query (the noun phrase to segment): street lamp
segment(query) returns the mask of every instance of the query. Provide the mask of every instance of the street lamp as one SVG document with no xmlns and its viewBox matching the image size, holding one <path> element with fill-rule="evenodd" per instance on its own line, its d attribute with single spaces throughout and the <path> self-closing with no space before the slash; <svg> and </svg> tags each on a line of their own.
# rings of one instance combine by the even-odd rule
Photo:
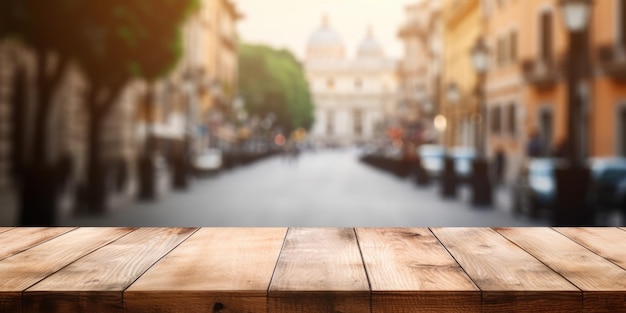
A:
<svg viewBox="0 0 626 313">
<path fill-rule="evenodd" d="M 568 121 L 568 135 L 567 142 L 564 146 L 567 151 L 567 165 L 555 169 L 556 193 L 556 200 L 554 214 L 554 224 L 561 225 L 579 225 L 589 223 L 593 218 L 592 214 L 586 205 L 586 198 L 591 182 L 591 174 L 589 168 L 584 164 L 581 151 L 582 129 L 582 104 L 587 94 L 584 89 L 583 78 L 588 75 L 589 69 L 588 41 L 587 33 L 592 5 L 592 0 L 560 0 L 560 5 L 563 21 L 569 33 L 569 47 L 566 67 L 567 73 Z"/>
<path fill-rule="evenodd" d="M 583 31 L 587 29 L 589 22 L 589 18 L 592 4 L 590 0 L 561 0 L 560 5 L 565 24 L 569 32 L 574 33 Z"/>
<path fill-rule="evenodd" d="M 451 198 L 456 197 L 457 191 L 458 180 L 456 174 L 454 160 L 448 151 L 445 151 L 444 161 L 443 172 L 441 176 L 441 195 L 445 198 Z M 456 106 L 460 100 L 460 93 L 456 83 L 450 83 L 447 88 L 446 95 L 448 103 Z M 448 126 L 448 122 L 446 120 L 446 127 Z"/>
<path fill-rule="evenodd" d="M 479 117 L 476 124 L 478 137 L 475 141 L 476 156 L 472 165 L 472 204 L 478 206 L 488 206 L 492 204 L 492 185 L 489 176 L 489 164 L 485 156 L 485 141 L 486 135 L 485 119 Z M 476 92 L 479 110 L 479 116 L 485 116 L 485 100 L 484 87 L 489 64 L 489 50 L 483 38 L 478 38 L 474 46 L 471 51 L 471 56 L 473 65 L 478 77 Z"/>
</svg>

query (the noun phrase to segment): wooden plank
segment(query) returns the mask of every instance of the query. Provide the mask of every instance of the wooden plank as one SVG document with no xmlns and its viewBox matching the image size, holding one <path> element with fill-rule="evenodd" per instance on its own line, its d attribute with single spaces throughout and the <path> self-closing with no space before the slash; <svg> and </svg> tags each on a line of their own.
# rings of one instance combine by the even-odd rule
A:
<svg viewBox="0 0 626 313">
<path fill-rule="evenodd" d="M 444 245 L 482 292 L 482 312 L 581 312 L 582 296 L 580 290 L 526 252 L 507 240 L 492 229 L 486 228 L 432 228 L 433 233 Z"/>
<path fill-rule="evenodd" d="M 345 312 L 370 312 L 370 294 L 367 278 L 354 231 L 353 229 L 343 228 L 290 228 L 287 234 L 269 290 L 269 312 Z"/>
<path fill-rule="evenodd" d="M 132 228 L 80 228 L 57 237 L 23 252 L 12 256 L 0 261 L 0 312 L 22 312 L 22 292 L 43 279 L 80 258 L 132 231 Z"/>
<path fill-rule="evenodd" d="M 6 232 L 15 228 L 11 227 L 0 227 L 0 233 Z"/>
<path fill-rule="evenodd" d="M 480 312 L 481 300 L 480 291 L 446 250 L 427 228 L 357 228 L 356 231 L 359 244 L 371 286 L 372 296 L 372 312 Z"/>
<path fill-rule="evenodd" d="M 0 233 L 0 260 L 26 250 L 36 245 L 75 229 L 76 228 L 58 228 L 31 227 L 27 228 L 17 228 L 9 232 Z"/>
<path fill-rule="evenodd" d="M 555 230 L 584 246 L 588 249 L 626 270 L 626 232 L 616 228 L 611 227 L 603 228 L 597 228 L 555 228 Z"/>
<path fill-rule="evenodd" d="M 187 228 L 141 228 L 69 265 L 30 288 L 23 294 L 23 312 L 79 312 L 121 312 L 123 308 L 123 291 L 160 259 L 192 234 L 197 229 Z"/>
<path fill-rule="evenodd" d="M 502 228 L 497 231 L 533 255 L 538 259 L 567 279 L 583 291 L 583 311 L 588 312 L 626 312 L 626 271 L 561 234 L 549 228 L 539 228 L 535 229 L 523 228 Z"/>
<path fill-rule="evenodd" d="M 286 234 L 287 228 L 204 228 L 199 230 L 155 265 L 124 292 L 124 306 L 127 312 L 267 312 L 267 290 Z"/>
</svg>

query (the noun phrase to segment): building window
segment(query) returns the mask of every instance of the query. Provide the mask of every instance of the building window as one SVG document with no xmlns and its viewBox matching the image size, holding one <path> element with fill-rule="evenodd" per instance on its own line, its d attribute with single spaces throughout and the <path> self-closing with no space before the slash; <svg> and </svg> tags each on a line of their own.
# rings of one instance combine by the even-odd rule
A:
<svg viewBox="0 0 626 313">
<path fill-rule="evenodd" d="M 539 119 L 540 135 L 542 139 L 543 143 L 542 145 L 543 149 L 543 154 L 546 155 L 551 151 L 552 141 L 553 136 L 554 132 L 554 114 L 552 109 L 547 107 L 542 109 L 539 113 Z"/>
<path fill-rule="evenodd" d="M 540 20 L 540 36 L 541 40 L 540 45 L 540 55 L 541 59 L 547 63 L 551 63 L 553 56 L 553 43 L 554 39 L 553 32 L 553 16 L 552 12 L 542 12 Z"/>
<path fill-rule="evenodd" d="M 619 119 L 617 125 L 619 131 L 617 133 L 618 139 L 620 144 L 618 148 L 619 155 L 625 157 L 626 157 L 626 106 L 622 105 L 623 106 L 619 109 L 618 118 Z"/>
<path fill-rule="evenodd" d="M 327 112 L 326 131 L 327 135 L 333 135 L 334 133 L 334 121 L 335 115 L 334 117 L 334 112 L 330 111 Z"/>
<path fill-rule="evenodd" d="M 327 89 L 332 90 L 334 89 L 335 85 L 335 81 L 331 78 L 330 77 L 327 81 Z"/>
<path fill-rule="evenodd" d="M 354 130 L 355 135 L 361 136 L 362 134 L 362 130 L 363 120 L 362 122 L 363 116 L 362 111 L 358 109 L 357 109 L 353 112 L 353 116 Z"/>
<path fill-rule="evenodd" d="M 491 132 L 493 135 L 497 135 L 500 133 L 501 129 L 501 110 L 500 106 L 494 106 L 491 110 L 491 117 L 490 115 L 491 121 Z"/>
<path fill-rule="evenodd" d="M 514 137 L 517 135 L 517 121 L 516 112 L 517 107 L 515 104 L 511 104 L 507 109 L 507 123 L 509 136 L 510 135 Z"/>
<path fill-rule="evenodd" d="M 617 2 L 618 10 L 617 24 L 618 30 L 617 28 L 618 38 L 618 44 L 623 47 L 626 46 L 626 20 L 625 22 L 626 16 L 626 0 L 619 0 L 615 2 Z"/>
<path fill-rule="evenodd" d="M 497 63 L 499 67 L 501 67 L 505 65 L 505 43 L 502 37 L 499 37 L 497 40 Z"/>
<path fill-rule="evenodd" d="M 514 63 L 517 61 L 518 55 L 517 48 L 518 50 L 517 39 L 517 31 L 512 31 L 509 36 L 509 62 Z"/>
</svg>

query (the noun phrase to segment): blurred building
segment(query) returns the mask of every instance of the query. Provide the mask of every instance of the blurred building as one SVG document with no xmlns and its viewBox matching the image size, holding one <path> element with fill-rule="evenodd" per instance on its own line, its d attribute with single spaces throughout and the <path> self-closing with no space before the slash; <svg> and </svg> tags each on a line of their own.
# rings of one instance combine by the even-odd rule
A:
<svg viewBox="0 0 626 313">
<path fill-rule="evenodd" d="M 409 124 L 417 123 L 423 129 L 421 141 L 435 141 L 439 139 L 433 124 L 434 117 L 439 113 L 440 82 L 443 59 L 443 25 L 441 17 L 441 0 L 426 0 L 409 5 L 405 9 L 406 20 L 399 30 L 398 35 L 404 43 L 404 55 L 399 66 L 400 88 L 400 106 L 405 108 L 408 113 L 404 116 Z"/>
<path fill-rule="evenodd" d="M 331 28 L 328 18 L 324 17 L 321 27 L 311 36 L 308 43 L 305 62 L 305 70 L 313 96 L 315 111 L 315 123 L 312 130 L 311 139 L 322 144 L 339 145 L 351 145 L 373 140 L 379 135 L 384 134 L 385 126 L 392 121 L 396 113 L 397 91 L 396 61 L 386 58 L 382 47 L 375 39 L 372 29 L 369 29 L 358 47 L 355 58 L 347 57 L 345 45 L 340 35 Z"/>
<path fill-rule="evenodd" d="M 527 154 L 526 148 L 533 134 L 537 134 L 541 145 L 541 154 L 548 156 L 557 154 L 568 138 L 567 57 L 569 47 L 568 36 L 557 0 L 507 1 L 483 0 L 483 11 L 486 24 L 486 36 L 492 55 L 486 90 L 489 110 L 488 123 L 488 149 L 491 154 L 497 149 L 505 149 L 511 164 L 508 170 L 509 177 L 514 176 L 520 162 Z M 609 1 L 593 1 L 591 21 L 587 35 L 590 70 L 578 92 L 582 99 L 583 107 L 580 127 L 582 135 L 581 149 L 586 156 L 626 156 L 626 56 L 624 48 L 626 29 L 626 3 L 621 0 Z"/>
<path fill-rule="evenodd" d="M 464 146 L 471 147 L 475 146 L 482 117 L 477 97 L 478 79 L 476 72 L 472 64 L 470 52 L 483 30 L 482 19 L 479 0 L 443 0 L 442 5 L 444 59 L 444 63 L 440 88 L 440 94 L 441 112 L 447 120 L 447 128 L 444 135 L 444 144 L 449 147 L 458 146 Z"/>
<path fill-rule="evenodd" d="M 231 114 L 233 102 L 238 92 L 238 35 L 236 29 L 236 24 L 242 17 L 233 2 L 229 0 L 202 0 L 200 10 L 190 17 L 183 28 L 185 52 L 181 61 L 173 73 L 167 78 L 169 87 L 158 86 L 163 99 L 167 99 L 169 94 L 179 92 L 174 105 L 166 115 L 179 116 L 170 118 L 181 122 L 179 127 L 187 127 L 187 131 L 181 130 L 176 132 L 180 135 L 190 132 L 199 139 L 195 144 L 196 150 L 205 148 L 210 144 L 210 139 L 217 140 L 215 136 Z M 178 87 L 178 90 L 171 89 Z"/>
<path fill-rule="evenodd" d="M 227 0 L 204 0 L 200 9 L 185 25 L 183 31 L 185 51 L 181 62 L 169 77 L 150 85 L 140 81 L 132 81 L 122 91 L 115 106 L 103 124 L 101 147 L 103 164 L 105 168 L 106 208 L 116 208 L 119 203 L 133 199 L 138 190 L 137 161 L 144 149 L 144 142 L 149 129 L 158 137 L 165 141 L 183 139 L 187 133 L 203 140 L 197 140 L 198 147 L 208 145 L 208 114 L 215 108 L 227 115 L 237 90 L 238 56 L 237 46 L 236 21 L 241 17 L 232 2 Z M 32 100 L 36 93 L 32 84 L 36 74 L 37 65 L 33 53 L 27 47 L 5 39 L 0 45 L 0 203 L 5 203 L 4 198 L 9 194 L 13 199 L 19 181 L 21 164 L 28 161 L 30 150 L 29 135 L 33 117 Z M 67 177 L 60 201 L 61 214 L 67 214 L 76 210 L 79 199 L 84 196 L 84 186 L 87 182 L 86 171 L 88 115 L 86 99 L 89 83 L 77 66 L 70 65 L 65 71 L 64 78 L 56 90 L 53 109 L 48 127 L 50 165 L 64 164 Z M 164 154 L 168 158 L 168 143 Z M 24 73 L 23 77 L 16 74 L 20 71 Z"/>
<path fill-rule="evenodd" d="M 0 194 L 14 194 L 17 190 L 21 174 L 21 169 L 32 157 L 32 139 L 30 135 L 33 129 L 34 112 L 33 101 L 37 94 L 33 84 L 37 68 L 34 53 L 24 45 L 7 40 L 0 43 Z M 80 191 L 86 183 L 87 133 L 88 119 L 86 97 L 88 82 L 78 67 L 70 65 L 64 70 L 63 78 L 57 87 L 46 131 L 48 142 L 48 163 L 52 166 L 62 166 L 64 183 L 61 189 L 60 214 L 68 214 L 75 210 L 81 195 Z M 137 90 L 131 83 L 121 95 L 117 104 L 103 124 L 101 150 L 103 154 L 102 159 L 106 168 L 106 183 L 108 198 L 111 206 L 132 196 L 134 188 L 131 178 L 134 170 L 137 150 L 134 124 Z"/>
<path fill-rule="evenodd" d="M 588 145 L 590 155 L 597 156 L 613 155 L 626 157 L 626 1 L 621 0 L 613 1 L 594 1 L 594 10 L 592 15 L 590 39 L 591 45 L 591 58 L 595 65 L 593 70 L 595 78 L 589 91 L 590 99 L 587 110 L 589 114 L 589 128 L 591 132 Z"/>
<path fill-rule="evenodd" d="M 534 88 L 526 86 L 522 65 L 522 57 L 533 53 L 535 42 L 533 33 L 535 28 L 527 21 L 535 21 L 526 14 L 529 4 L 533 1 L 483 1 L 482 14 L 485 19 L 485 30 L 484 37 L 490 49 L 491 60 L 485 86 L 487 113 L 487 153 L 492 156 L 499 148 L 507 155 L 507 162 L 506 177 L 510 178 L 516 175 L 525 152 L 525 143 L 528 133 L 533 126 L 525 121 L 528 111 L 527 91 Z M 546 129 L 553 131 L 553 127 L 546 125 Z"/>
</svg>

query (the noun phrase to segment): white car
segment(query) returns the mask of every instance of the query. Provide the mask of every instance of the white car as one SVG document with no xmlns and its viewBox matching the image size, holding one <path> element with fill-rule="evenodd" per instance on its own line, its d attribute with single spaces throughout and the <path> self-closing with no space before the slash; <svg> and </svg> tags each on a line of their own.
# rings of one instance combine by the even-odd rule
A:
<svg viewBox="0 0 626 313">
<path fill-rule="evenodd" d="M 194 166 L 196 170 L 201 173 L 205 173 L 216 172 L 222 168 L 223 164 L 223 158 L 221 150 L 217 149 L 208 149 L 203 152 L 195 159 Z"/>
<path fill-rule="evenodd" d="M 422 145 L 416 149 L 419 155 L 422 163 L 423 168 L 428 172 L 431 177 L 438 177 L 440 176 L 444 166 L 444 160 L 446 153 L 445 147 L 438 145 Z"/>
</svg>

